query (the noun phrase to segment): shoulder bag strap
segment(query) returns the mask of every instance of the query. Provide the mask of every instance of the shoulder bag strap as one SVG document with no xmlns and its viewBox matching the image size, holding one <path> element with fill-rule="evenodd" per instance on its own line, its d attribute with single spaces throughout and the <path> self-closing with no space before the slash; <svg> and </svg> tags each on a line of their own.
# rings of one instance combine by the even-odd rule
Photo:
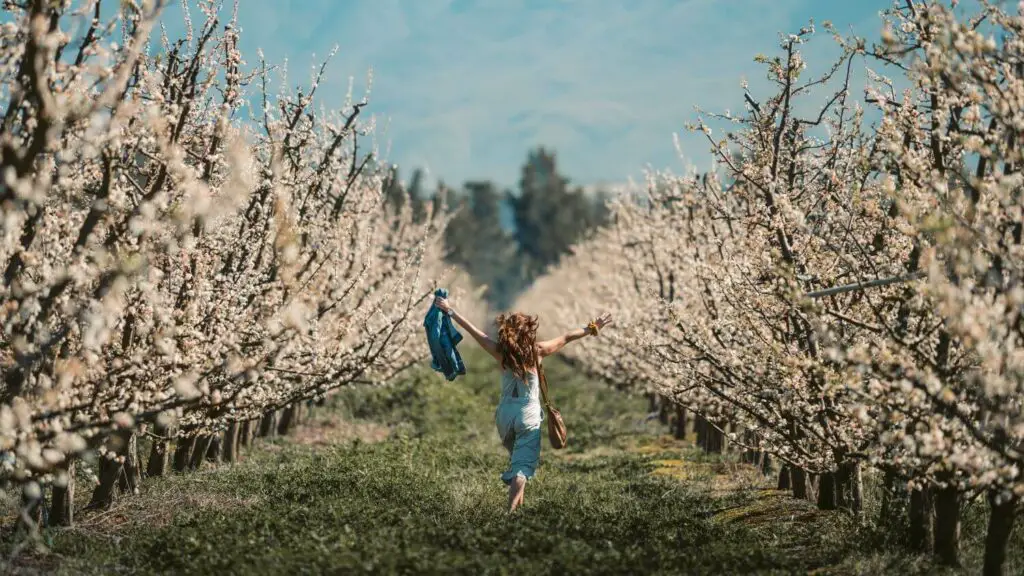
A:
<svg viewBox="0 0 1024 576">
<path fill-rule="evenodd" d="M 549 399 L 548 392 L 547 382 L 543 368 L 540 359 L 539 354 L 535 353 L 535 361 L 539 382 L 539 386 L 543 402 L 546 408 L 551 408 L 551 404 Z"/>
</svg>

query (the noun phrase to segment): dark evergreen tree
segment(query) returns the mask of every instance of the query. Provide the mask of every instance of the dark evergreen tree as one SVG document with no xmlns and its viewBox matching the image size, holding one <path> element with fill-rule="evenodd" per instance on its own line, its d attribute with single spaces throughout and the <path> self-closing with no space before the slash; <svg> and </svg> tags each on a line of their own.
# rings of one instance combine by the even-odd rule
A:
<svg viewBox="0 0 1024 576">
<path fill-rule="evenodd" d="M 423 183 L 423 171 L 417 168 L 413 173 L 407 188 L 407 197 L 411 204 L 414 221 L 418 223 L 425 221 L 427 211 L 426 209 L 427 199 L 424 194 L 422 187 Z"/>
<path fill-rule="evenodd" d="M 516 248 L 514 240 L 501 226 L 499 214 L 501 195 L 492 182 L 469 182 L 464 187 L 465 193 L 453 200 L 451 209 L 458 210 L 449 223 L 445 235 L 448 261 L 460 266 L 468 272 L 477 284 L 486 286 L 485 297 L 492 306 L 498 309 L 507 307 L 516 293 L 519 275 L 516 265 Z"/>
<path fill-rule="evenodd" d="M 407 204 L 411 206 L 415 222 L 421 222 L 426 218 L 427 208 L 427 200 L 422 189 L 423 177 L 423 172 L 419 169 L 414 170 L 408 185 L 404 185 L 401 180 L 398 167 L 394 166 L 389 169 L 382 186 L 385 206 L 397 212 L 405 208 Z"/>
<path fill-rule="evenodd" d="M 387 170 L 382 187 L 382 192 L 384 196 L 384 203 L 386 207 L 397 212 L 404 207 L 406 199 L 406 194 L 401 182 L 398 167 L 393 165 Z"/>
<path fill-rule="evenodd" d="M 541 148 L 530 152 L 522 171 L 519 195 L 509 195 L 508 200 L 512 206 L 515 222 L 514 236 L 518 245 L 524 279 L 527 284 L 570 251 L 572 245 L 581 240 L 586 232 L 606 220 L 607 213 L 599 199 L 586 195 L 580 187 L 570 187 L 569 180 L 558 173 L 555 155 Z"/>
<path fill-rule="evenodd" d="M 415 171 L 407 187 L 401 185 L 396 174 L 386 182 L 385 190 L 390 204 L 400 207 L 409 201 L 418 221 L 426 215 L 428 202 L 432 203 L 432 214 L 446 211 L 452 216 L 445 233 L 446 261 L 465 269 L 479 286 L 487 286 L 483 296 L 494 309 L 507 309 L 516 296 L 548 267 L 555 263 L 594 226 L 603 225 L 608 219 L 607 192 L 586 193 L 579 187 L 571 187 L 567 179 L 558 174 L 554 155 L 542 149 L 531 152 L 523 169 L 519 193 L 501 192 L 494 183 L 487 181 L 466 182 L 461 191 L 450 190 L 440 183 L 432 198 L 426 198 L 422 192 L 422 172 Z M 512 230 L 503 225 L 503 210 L 512 214 Z"/>
</svg>

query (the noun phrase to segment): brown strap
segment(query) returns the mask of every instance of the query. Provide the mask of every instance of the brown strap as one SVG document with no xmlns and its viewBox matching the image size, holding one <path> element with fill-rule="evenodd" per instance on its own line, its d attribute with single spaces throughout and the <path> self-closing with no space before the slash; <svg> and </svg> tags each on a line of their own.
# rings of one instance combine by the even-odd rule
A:
<svg viewBox="0 0 1024 576">
<path fill-rule="evenodd" d="M 547 383 L 543 368 L 540 359 L 539 354 L 535 354 L 536 369 L 538 374 L 539 386 L 545 407 L 551 408 L 551 404 L 549 399 Z"/>
</svg>

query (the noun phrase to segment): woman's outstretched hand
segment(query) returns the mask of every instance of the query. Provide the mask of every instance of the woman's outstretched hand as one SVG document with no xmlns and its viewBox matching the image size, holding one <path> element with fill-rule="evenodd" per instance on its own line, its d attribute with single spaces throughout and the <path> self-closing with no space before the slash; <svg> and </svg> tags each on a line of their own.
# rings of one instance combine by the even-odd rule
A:
<svg viewBox="0 0 1024 576">
<path fill-rule="evenodd" d="M 452 309 L 448 299 L 439 296 L 435 296 L 434 305 L 444 312 L 444 313 L 449 314 Z"/>
<path fill-rule="evenodd" d="M 597 336 L 602 329 L 612 323 L 612 319 L 610 313 L 603 313 L 603 314 L 591 321 L 586 328 L 586 332 L 593 336 Z"/>
</svg>

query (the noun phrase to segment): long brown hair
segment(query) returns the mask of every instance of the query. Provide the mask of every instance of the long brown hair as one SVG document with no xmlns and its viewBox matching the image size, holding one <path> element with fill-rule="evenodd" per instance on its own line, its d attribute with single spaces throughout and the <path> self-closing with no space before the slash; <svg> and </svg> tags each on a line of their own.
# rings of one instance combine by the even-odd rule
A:
<svg viewBox="0 0 1024 576">
<path fill-rule="evenodd" d="M 536 363 L 536 336 L 539 323 L 537 316 L 531 316 L 518 312 L 500 314 L 496 319 L 498 330 L 498 349 L 501 355 L 501 366 L 503 370 L 508 369 L 521 379 L 525 379 L 527 370 L 534 367 Z"/>
</svg>

